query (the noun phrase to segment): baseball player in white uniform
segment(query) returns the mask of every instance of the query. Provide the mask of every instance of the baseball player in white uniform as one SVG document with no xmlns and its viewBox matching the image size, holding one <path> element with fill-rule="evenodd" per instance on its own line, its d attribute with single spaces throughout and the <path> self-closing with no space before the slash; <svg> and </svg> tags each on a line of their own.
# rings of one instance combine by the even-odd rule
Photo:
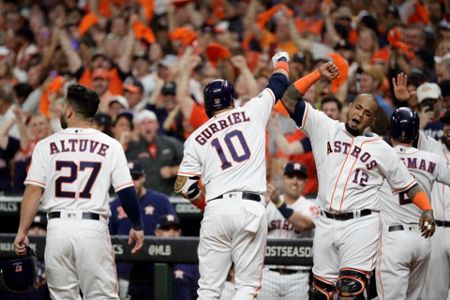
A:
<svg viewBox="0 0 450 300">
<path fill-rule="evenodd" d="M 317 169 L 319 184 L 318 202 L 322 215 L 316 223 L 314 242 L 314 251 L 313 282 L 310 292 L 311 299 L 332 299 L 335 292 L 340 297 L 349 297 L 353 299 L 367 299 L 366 288 L 369 277 L 375 266 L 379 244 L 380 226 L 378 191 L 385 178 L 395 193 L 405 192 L 411 200 L 423 210 L 420 221 L 420 227 L 423 233 L 427 237 L 433 234 L 435 225 L 432 210 L 427 196 L 420 187 L 392 148 L 376 135 L 364 130 L 374 121 L 378 105 L 374 97 L 369 94 L 359 94 L 349 107 L 346 124 L 331 119 L 302 100 L 302 95 L 309 86 L 322 77 L 318 70 L 297 81 L 284 92 L 289 96 L 281 100 L 298 126 L 304 130 L 310 138 Z M 300 101 L 289 101 L 294 98 Z"/>
<path fill-rule="evenodd" d="M 191 134 L 185 143 L 184 157 L 179 169 L 175 190 L 198 206 L 201 195 L 198 185 L 200 175 L 206 191 L 206 207 L 200 230 L 200 241 L 198 249 L 200 278 L 199 282 L 198 299 L 219 299 L 228 272 L 233 261 L 235 270 L 235 286 L 236 292 L 233 299 L 254 299 L 260 287 L 267 231 L 267 223 L 263 196 L 266 190 L 265 128 L 275 101 L 280 98 L 288 85 L 288 54 L 284 52 L 277 52 L 272 59 L 275 69 L 266 88 L 256 97 L 251 99 L 244 107 L 234 107 L 234 100 L 236 96 L 233 86 L 227 80 L 215 80 L 207 84 L 204 91 L 205 110 L 210 119 Z"/>
<path fill-rule="evenodd" d="M 421 293 L 425 283 L 431 250 L 431 240 L 422 238 L 417 221 L 421 213 L 420 209 L 413 205 L 403 192 L 393 196 L 387 182 L 383 187 L 381 200 L 382 208 L 381 213 L 383 225 L 382 239 L 376 272 L 377 291 L 380 299 L 418 299 Z M 404 107 L 395 110 L 391 118 L 391 142 L 398 155 L 420 185 L 430 195 L 434 182 L 437 181 L 446 184 L 450 184 L 450 167 L 444 159 L 433 153 L 418 150 L 412 146 L 419 133 L 419 115 L 409 108 Z"/>
<path fill-rule="evenodd" d="M 302 196 L 307 176 L 307 171 L 305 166 L 300 163 L 290 162 L 286 164 L 282 181 L 282 186 L 283 194 L 279 195 L 278 187 L 269 184 L 267 190 L 268 203 L 266 208 L 268 227 L 268 239 L 293 239 L 313 236 L 314 221 L 319 215 L 319 208 L 313 200 L 306 199 Z M 276 299 L 283 300 L 287 300 L 308 299 L 309 281 L 311 267 L 303 266 L 265 265 L 263 272 L 263 279 L 261 292 L 257 299 L 268 300 Z"/>
<path fill-rule="evenodd" d="M 134 226 L 130 231 L 130 242 L 136 241 L 132 254 L 143 246 L 143 234 L 137 199 L 123 149 L 119 142 L 92 128 L 92 122 L 100 100 L 96 93 L 79 85 L 70 85 L 62 109 L 61 124 L 64 129 L 37 143 L 32 156 L 32 163 L 25 181 L 26 187 L 23 197 L 19 229 L 14 244 L 16 254 L 23 255 L 25 251 L 25 245 L 29 244 L 26 233 L 42 200 L 42 209 L 48 212 L 48 222 L 45 253 L 46 275 L 52 299 L 80 299 L 80 288 L 84 299 L 118 299 L 114 260 L 108 229 L 108 218 L 110 214 L 108 190 L 112 183 L 116 192 L 125 197 L 123 206 Z"/>
<path fill-rule="evenodd" d="M 431 238 L 432 247 L 430 261 L 425 286 L 422 295 L 422 299 L 438 300 L 443 299 L 449 299 L 450 295 L 449 291 L 450 287 L 450 186 L 438 183 L 434 185 L 431 198 L 436 218 L 436 234 Z M 429 151 L 437 154 L 448 163 L 450 163 L 450 110 L 447 110 L 445 114 L 441 119 L 444 124 L 444 135 L 441 143 L 430 137 L 425 136 L 421 131 L 418 143 L 418 148 L 422 150 Z"/>
</svg>

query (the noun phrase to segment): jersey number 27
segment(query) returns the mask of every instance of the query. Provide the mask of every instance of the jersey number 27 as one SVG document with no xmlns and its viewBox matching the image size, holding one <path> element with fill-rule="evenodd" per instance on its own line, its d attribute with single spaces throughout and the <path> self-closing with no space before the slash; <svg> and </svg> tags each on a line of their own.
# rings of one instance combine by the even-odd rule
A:
<svg viewBox="0 0 450 300">
<path fill-rule="evenodd" d="M 238 163 L 248 159 L 250 156 L 250 150 L 243 134 L 240 130 L 233 130 L 225 135 L 223 139 L 227 148 L 228 148 L 230 154 L 234 161 Z M 215 149 L 221 161 L 221 167 L 223 170 L 228 168 L 232 166 L 231 162 L 227 160 L 224 150 L 218 138 L 216 138 L 211 141 L 211 144 Z M 236 150 L 235 141 L 239 143 L 242 149 L 243 153 L 239 155 Z"/>
<path fill-rule="evenodd" d="M 78 168 L 77 164 L 72 161 L 56 161 L 56 171 L 60 171 L 65 168 L 70 170 L 69 176 L 59 176 L 55 181 L 55 197 L 66 198 L 76 198 L 76 192 L 63 190 L 63 184 L 70 184 L 74 182 L 77 178 L 79 172 L 88 171 L 91 169 L 89 176 L 85 185 L 83 189 L 79 194 L 79 198 L 84 198 L 91 199 L 91 190 L 96 179 L 99 173 L 101 166 L 101 162 L 85 161 L 81 161 Z"/>
</svg>

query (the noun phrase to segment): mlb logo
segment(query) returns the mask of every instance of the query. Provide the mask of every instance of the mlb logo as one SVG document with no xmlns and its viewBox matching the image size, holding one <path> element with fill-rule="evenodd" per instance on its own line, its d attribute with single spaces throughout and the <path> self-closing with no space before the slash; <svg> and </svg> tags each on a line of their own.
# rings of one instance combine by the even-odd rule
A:
<svg viewBox="0 0 450 300">
<path fill-rule="evenodd" d="M 16 262 L 18 263 L 14 263 L 15 269 L 15 271 L 16 273 L 21 272 L 23 271 L 22 262 Z"/>
<path fill-rule="evenodd" d="M 214 107 L 219 107 L 221 104 L 221 100 L 219 98 L 215 98 L 213 102 Z"/>
</svg>

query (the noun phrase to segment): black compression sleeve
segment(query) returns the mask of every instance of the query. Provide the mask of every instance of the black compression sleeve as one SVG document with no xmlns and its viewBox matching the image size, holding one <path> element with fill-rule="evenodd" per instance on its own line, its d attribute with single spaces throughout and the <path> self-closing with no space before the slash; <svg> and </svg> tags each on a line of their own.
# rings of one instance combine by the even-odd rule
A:
<svg viewBox="0 0 450 300">
<path fill-rule="evenodd" d="M 143 226 L 140 214 L 140 209 L 137 195 L 134 187 L 129 187 L 121 190 L 117 193 L 121 201 L 122 206 L 128 217 L 131 223 L 132 223 L 133 229 L 138 230 L 143 230 Z"/>
<path fill-rule="evenodd" d="M 281 98 L 283 94 L 289 85 L 290 84 L 288 78 L 284 75 L 280 73 L 274 73 L 269 79 L 269 84 L 268 82 L 267 88 L 271 89 L 275 96 L 276 101 Z"/>
</svg>

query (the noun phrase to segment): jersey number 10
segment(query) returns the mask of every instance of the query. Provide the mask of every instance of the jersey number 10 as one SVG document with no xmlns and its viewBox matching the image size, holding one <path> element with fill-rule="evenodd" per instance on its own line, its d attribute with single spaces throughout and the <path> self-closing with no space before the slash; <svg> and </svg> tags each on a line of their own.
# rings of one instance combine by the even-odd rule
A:
<svg viewBox="0 0 450 300">
<path fill-rule="evenodd" d="M 64 198 L 76 198 L 76 192 L 70 191 L 64 191 L 62 187 L 63 184 L 70 184 L 74 182 L 78 177 L 78 173 L 86 170 L 87 169 L 91 169 L 91 172 L 83 189 L 79 194 L 79 198 L 84 198 L 91 199 L 91 190 L 96 179 L 99 173 L 101 166 L 101 162 L 85 161 L 81 161 L 78 168 L 77 164 L 72 161 L 56 161 L 56 171 L 59 171 L 65 168 L 70 170 L 70 174 L 67 176 L 59 176 L 55 181 L 55 197 Z"/>
<path fill-rule="evenodd" d="M 233 130 L 225 135 L 223 140 L 228 149 L 231 156 L 235 162 L 241 162 L 248 159 L 250 156 L 250 150 L 247 144 L 242 132 L 239 130 Z M 221 161 L 221 167 L 223 170 L 228 168 L 232 166 L 231 162 L 228 161 L 223 148 L 217 137 L 210 142 L 215 149 Z M 242 148 L 243 152 L 240 156 L 237 152 L 233 141 L 236 139 L 232 140 L 235 136 L 236 137 Z"/>
</svg>

